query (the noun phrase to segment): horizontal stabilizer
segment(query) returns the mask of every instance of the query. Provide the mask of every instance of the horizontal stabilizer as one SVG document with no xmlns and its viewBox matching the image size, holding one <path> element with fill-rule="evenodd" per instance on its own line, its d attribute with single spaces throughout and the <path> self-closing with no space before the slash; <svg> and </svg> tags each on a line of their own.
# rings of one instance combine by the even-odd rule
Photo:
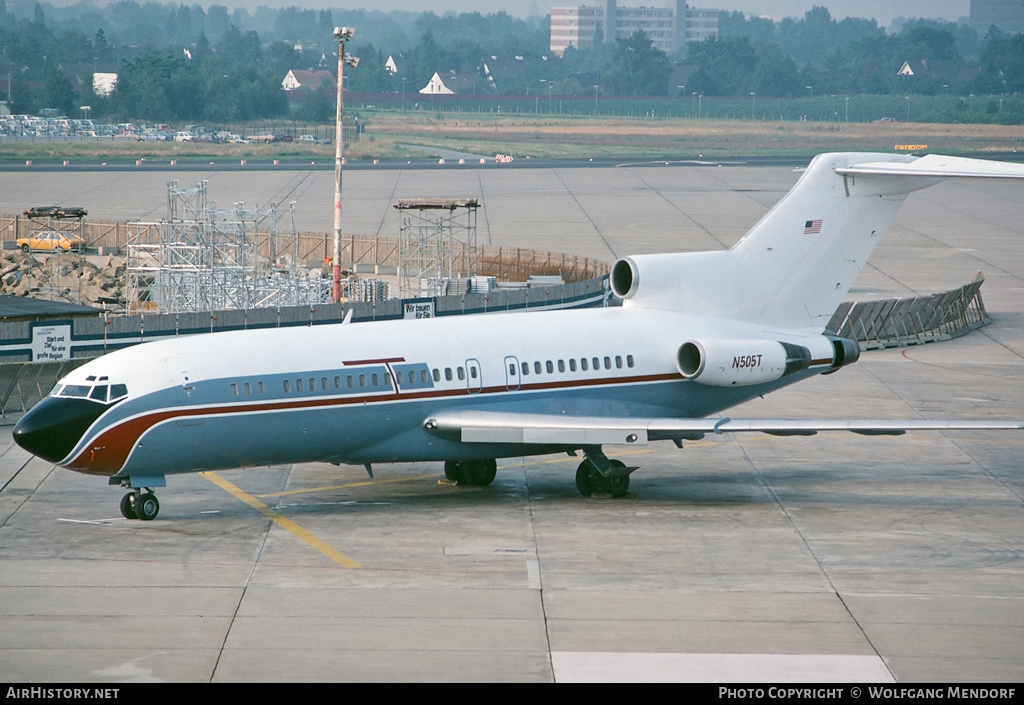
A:
<svg viewBox="0 0 1024 705">
<path fill-rule="evenodd" d="M 781 436 L 810 435 L 823 431 L 845 431 L 865 435 L 899 435 L 908 431 L 995 430 L 1024 430 L 1024 421 L 952 420 L 750 419 L 710 418 L 684 419 L 652 417 L 648 418 L 607 418 L 463 410 L 438 413 L 427 420 L 423 426 L 431 433 L 466 443 L 499 443 L 569 445 L 643 445 L 653 440 L 692 439 L 702 434 L 716 434 L 740 432 L 758 432 Z"/>
<path fill-rule="evenodd" d="M 862 175 L 955 178 L 1001 178 L 1024 179 L 1024 165 L 1020 164 L 947 156 L 935 154 L 923 156 L 910 163 L 893 162 L 870 162 L 837 168 L 836 173 L 843 175 Z"/>
</svg>

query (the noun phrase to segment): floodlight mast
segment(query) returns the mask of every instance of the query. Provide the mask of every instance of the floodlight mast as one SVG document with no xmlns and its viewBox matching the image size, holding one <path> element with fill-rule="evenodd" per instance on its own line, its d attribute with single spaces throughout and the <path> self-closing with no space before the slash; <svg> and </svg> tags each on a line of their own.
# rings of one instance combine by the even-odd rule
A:
<svg viewBox="0 0 1024 705">
<path fill-rule="evenodd" d="M 347 63 L 355 69 L 359 60 L 355 57 L 345 57 L 344 46 L 354 35 L 354 29 L 350 27 L 335 27 L 334 36 L 338 44 L 338 66 L 336 112 L 336 122 L 335 187 L 333 272 L 332 301 L 336 303 L 340 302 L 341 280 L 341 204 L 343 145 L 342 116 L 343 112 L 343 66 Z M 354 262 L 354 251 L 352 254 Z"/>
</svg>

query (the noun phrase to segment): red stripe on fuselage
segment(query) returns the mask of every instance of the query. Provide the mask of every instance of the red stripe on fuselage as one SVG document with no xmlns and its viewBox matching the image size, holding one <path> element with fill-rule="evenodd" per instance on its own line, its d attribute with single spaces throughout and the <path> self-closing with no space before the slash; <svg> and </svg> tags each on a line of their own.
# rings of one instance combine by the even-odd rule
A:
<svg viewBox="0 0 1024 705">
<path fill-rule="evenodd" d="M 102 431 L 65 467 L 83 473 L 108 476 L 116 474 L 124 465 L 133 449 L 144 434 L 153 427 L 168 420 L 200 416 L 215 416 L 280 411 L 305 410 L 321 407 L 339 407 L 374 402 L 379 403 L 407 400 L 471 396 L 499 393 L 516 394 L 526 391 L 538 391 L 579 387 L 584 388 L 622 384 L 679 380 L 680 374 L 669 374 L 582 380 L 570 380 L 532 384 L 522 384 L 515 391 L 503 386 L 488 387 L 472 393 L 465 388 L 353 396 L 309 397 L 301 399 L 201 407 L 165 409 L 124 420 Z"/>
</svg>

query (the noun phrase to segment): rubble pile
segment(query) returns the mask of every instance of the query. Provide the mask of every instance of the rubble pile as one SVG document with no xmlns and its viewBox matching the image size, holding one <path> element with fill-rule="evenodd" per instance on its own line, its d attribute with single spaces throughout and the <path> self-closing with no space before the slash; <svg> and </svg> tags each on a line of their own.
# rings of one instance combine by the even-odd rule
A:
<svg viewBox="0 0 1024 705">
<path fill-rule="evenodd" d="M 62 301 L 91 306 L 99 306 L 116 302 L 123 305 L 124 296 L 126 261 L 124 257 L 113 255 L 79 255 L 75 253 L 52 254 L 37 252 L 26 253 L 20 250 L 3 250 L 0 254 L 0 295 L 10 295 Z"/>
</svg>

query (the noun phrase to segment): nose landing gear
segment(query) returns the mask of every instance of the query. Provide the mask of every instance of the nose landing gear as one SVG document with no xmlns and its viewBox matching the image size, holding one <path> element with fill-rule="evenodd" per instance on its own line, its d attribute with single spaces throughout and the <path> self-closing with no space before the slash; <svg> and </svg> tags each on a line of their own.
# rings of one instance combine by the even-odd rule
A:
<svg viewBox="0 0 1024 705">
<path fill-rule="evenodd" d="M 122 496 L 120 504 L 121 513 L 127 519 L 136 519 L 146 521 L 151 521 L 156 517 L 159 511 L 159 503 L 156 497 L 149 488 L 139 488 Z"/>
</svg>

